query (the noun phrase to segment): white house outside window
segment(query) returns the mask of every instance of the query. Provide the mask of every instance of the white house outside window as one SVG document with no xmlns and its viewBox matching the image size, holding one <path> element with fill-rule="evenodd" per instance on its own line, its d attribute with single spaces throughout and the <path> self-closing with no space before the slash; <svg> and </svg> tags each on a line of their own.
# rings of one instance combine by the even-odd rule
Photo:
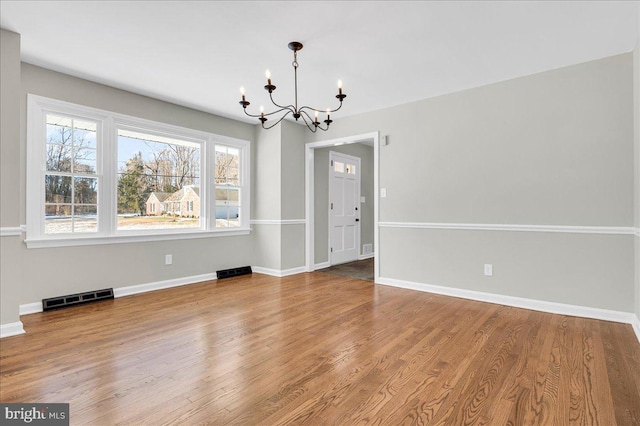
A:
<svg viewBox="0 0 640 426">
<path fill-rule="evenodd" d="M 216 212 L 215 214 L 217 226 L 228 227 L 235 227 L 239 226 L 239 218 L 241 206 L 240 199 L 241 186 L 240 163 L 240 151 L 236 148 L 226 146 L 216 145 L 215 160 Z"/>
<path fill-rule="evenodd" d="M 124 230 L 199 228 L 202 226 L 200 208 L 194 215 L 193 200 L 200 197 L 201 143 L 182 140 L 126 128 L 117 128 L 117 154 L 118 158 L 117 183 L 117 229 Z"/>
</svg>

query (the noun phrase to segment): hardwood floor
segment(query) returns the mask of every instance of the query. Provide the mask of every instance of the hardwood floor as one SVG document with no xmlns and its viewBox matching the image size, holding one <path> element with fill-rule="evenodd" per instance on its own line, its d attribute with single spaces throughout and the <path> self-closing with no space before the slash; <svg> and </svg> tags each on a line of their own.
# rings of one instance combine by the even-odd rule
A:
<svg viewBox="0 0 640 426">
<path fill-rule="evenodd" d="M 0 399 L 4 402 L 70 402 L 71 424 L 164 424 L 267 425 L 290 424 L 335 425 L 368 424 L 493 425 L 566 424 L 640 425 L 640 347 L 630 325 L 549 314 L 383 286 L 366 281 L 317 272 L 278 279 L 259 274 L 174 288 L 52 312 L 22 316 L 27 334 L 0 340 Z"/>
</svg>

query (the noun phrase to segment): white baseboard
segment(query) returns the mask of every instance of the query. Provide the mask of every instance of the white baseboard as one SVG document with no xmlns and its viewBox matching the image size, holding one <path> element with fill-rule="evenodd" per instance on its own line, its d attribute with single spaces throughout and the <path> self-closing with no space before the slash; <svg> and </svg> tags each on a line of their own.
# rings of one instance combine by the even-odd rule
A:
<svg viewBox="0 0 640 426">
<path fill-rule="evenodd" d="M 373 252 L 371 253 L 359 255 L 358 260 L 363 260 L 375 257 L 375 252 Z"/>
<path fill-rule="evenodd" d="M 0 338 L 3 338 L 17 335 L 25 333 L 22 321 L 5 324 L 0 325 Z"/>
<path fill-rule="evenodd" d="M 43 307 L 42 302 L 33 302 L 35 303 L 31 303 L 20 305 L 19 308 L 19 314 L 20 316 L 30 314 L 43 312 Z"/>
<path fill-rule="evenodd" d="M 115 288 L 114 293 L 115 298 L 152 291 L 180 286 L 218 279 L 216 273 L 209 273 L 198 275 L 178 278 L 174 279 L 155 282 L 138 285 Z"/>
<path fill-rule="evenodd" d="M 635 317 L 631 324 L 638 339 L 639 342 L 640 340 L 640 319 L 637 317 L 639 316 L 633 316 Z"/>
<path fill-rule="evenodd" d="M 217 279 L 216 273 L 205 274 L 185 277 L 174 279 L 129 286 L 114 288 L 114 297 L 116 298 L 163 289 L 213 280 Z M 19 306 L 19 315 L 24 315 L 43 312 L 42 302 L 27 303 Z"/>
<path fill-rule="evenodd" d="M 252 266 L 252 272 L 278 277 L 283 277 L 297 274 L 306 272 L 306 267 L 304 266 L 283 270 L 278 270 L 269 268 L 265 268 L 256 266 Z"/>
<path fill-rule="evenodd" d="M 516 307 L 557 314 L 581 317 L 631 324 L 640 343 L 640 323 L 637 316 L 632 313 L 558 303 L 482 292 L 420 283 L 389 278 L 379 277 L 375 283 L 391 286 L 461 298 Z"/>
<path fill-rule="evenodd" d="M 314 265 L 314 270 L 322 269 L 330 267 L 331 265 L 330 261 L 325 261 L 327 262 L 322 262 Z"/>
</svg>

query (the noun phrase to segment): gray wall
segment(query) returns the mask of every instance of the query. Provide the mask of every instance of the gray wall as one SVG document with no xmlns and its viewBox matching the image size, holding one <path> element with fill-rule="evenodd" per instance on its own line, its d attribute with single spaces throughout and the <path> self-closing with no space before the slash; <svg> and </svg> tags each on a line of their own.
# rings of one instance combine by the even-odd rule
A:
<svg viewBox="0 0 640 426">
<path fill-rule="evenodd" d="M 19 212 L 20 188 L 17 183 L 20 176 L 20 164 L 17 160 L 20 154 L 20 36 L 15 33 L 0 29 L 0 46 L 1 50 L 0 73 L 0 88 L 2 92 L 0 108 L 0 155 L 2 162 L 2 167 L 0 171 L 0 180 L 2 184 L 2 191 L 0 195 L 0 227 L 16 227 L 20 225 Z"/>
<path fill-rule="evenodd" d="M 253 264 L 253 243 L 251 234 L 246 236 L 223 237 L 153 242 L 40 249 L 26 249 L 23 243 L 19 245 L 21 261 L 22 278 L 20 284 L 20 304 L 36 302 L 43 298 L 109 287 L 121 287 L 209 273 L 222 269 Z M 22 64 L 21 124 L 22 128 L 21 152 L 19 157 L 2 159 L 20 165 L 21 223 L 25 222 L 25 188 L 26 106 L 27 92 L 39 95 L 148 119 L 251 141 L 254 137 L 254 126 L 246 124 L 116 89 L 27 64 Z M 173 254 L 173 264 L 169 266 L 164 265 L 164 254 Z M 3 258 L 8 254 L 3 251 Z"/>
<path fill-rule="evenodd" d="M 18 183 L 20 175 L 20 37 L 15 33 L 0 29 L 0 136 L 0 227 L 7 228 L 16 228 L 20 226 L 20 187 Z M 17 235 L 0 237 L 0 311 L 0 324 L 7 324 L 19 321 L 18 309 L 20 276 L 20 255 L 21 237 Z"/>
<path fill-rule="evenodd" d="M 304 246 L 305 229 L 303 224 L 287 224 L 280 221 L 304 219 L 304 128 L 296 123 L 283 122 L 268 131 L 256 126 L 256 148 L 255 181 L 254 190 L 256 203 L 254 219 L 274 221 L 274 223 L 254 223 L 252 227 L 254 231 L 254 265 L 265 268 L 281 271 L 304 266 L 305 244 Z"/>
<path fill-rule="evenodd" d="M 521 232 L 466 231 L 437 229 L 398 229 L 382 228 L 380 232 L 381 264 L 381 275 L 402 280 L 532 299 L 629 312 L 633 312 L 633 237 L 610 235 Z M 493 264 L 493 277 L 483 276 L 483 263 Z"/>
<path fill-rule="evenodd" d="M 305 215 L 305 182 L 304 178 L 305 168 L 304 157 L 305 141 L 305 137 L 308 130 L 302 125 L 286 121 L 281 123 L 282 129 L 281 163 L 282 171 L 281 191 L 282 195 L 282 219 L 286 220 L 297 219 L 303 219 Z"/>
<path fill-rule="evenodd" d="M 282 130 L 282 144 L 281 148 L 282 168 L 282 179 L 281 184 L 282 204 L 281 211 L 283 220 L 296 220 L 305 218 L 305 179 L 304 140 L 308 130 L 301 124 L 288 122 L 281 122 Z M 305 266 L 305 224 L 288 224 L 282 226 L 281 249 L 282 260 L 281 269 L 286 270 Z"/>
<path fill-rule="evenodd" d="M 279 219 L 281 216 L 281 150 L 281 129 L 279 126 L 273 129 L 267 131 L 255 125 L 255 138 L 256 142 L 253 158 L 254 156 L 255 166 L 253 176 L 254 182 L 253 189 L 255 204 L 253 207 L 254 213 L 252 219 L 268 220 Z"/>
<path fill-rule="evenodd" d="M 255 125 L 255 145 L 254 158 L 255 164 L 253 176 L 254 180 L 253 185 L 254 201 L 252 219 L 263 220 L 278 220 L 281 216 L 281 192 L 280 188 L 281 176 L 281 156 L 280 152 L 281 138 L 281 130 L 280 126 L 267 131 Z M 281 264 L 280 241 L 281 243 L 280 226 L 275 224 L 252 224 L 254 261 L 253 265 L 265 268 L 279 270 Z"/>
<path fill-rule="evenodd" d="M 380 222 L 611 226 L 630 227 L 633 223 L 633 54 L 624 54 L 357 116 L 339 119 L 322 140 L 376 131 L 389 136 L 389 145 L 380 148 L 379 187 L 387 189 L 387 198 L 380 198 Z M 488 231 L 380 228 L 379 258 L 382 277 L 628 312 L 634 312 L 633 273 L 634 269 L 633 236 L 591 235 Z M 483 263 L 493 263 L 494 277 L 483 276 Z M 443 260 L 438 248 L 451 255 Z"/>
<path fill-rule="evenodd" d="M 634 89 L 633 93 L 634 101 L 634 147 L 635 153 L 634 157 L 635 161 L 635 180 L 634 178 L 635 186 L 635 226 L 636 230 L 635 247 L 635 313 L 640 319 L 640 235 L 637 234 L 640 232 L 640 38 L 636 44 L 633 53 L 633 58 L 634 62 L 633 69 Z"/>
<path fill-rule="evenodd" d="M 361 241 L 358 253 L 362 254 L 362 244 L 374 244 L 374 168 L 373 147 L 361 143 L 314 149 L 314 255 L 316 264 L 329 261 L 328 256 L 328 212 L 329 150 L 354 156 L 361 159 L 361 196 L 365 197 L 365 204 L 360 204 L 361 212 Z"/>
</svg>

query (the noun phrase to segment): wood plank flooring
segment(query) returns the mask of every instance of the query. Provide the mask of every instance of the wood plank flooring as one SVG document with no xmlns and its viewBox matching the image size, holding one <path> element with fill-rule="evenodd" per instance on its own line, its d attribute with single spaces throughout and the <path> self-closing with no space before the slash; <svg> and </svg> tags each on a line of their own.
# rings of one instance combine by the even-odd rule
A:
<svg viewBox="0 0 640 426">
<path fill-rule="evenodd" d="M 367 281 L 318 272 L 278 278 L 258 274 L 174 288 L 52 312 L 22 316 L 27 334 L 0 340 L 0 400 L 4 402 L 70 402 L 72 425 L 149 424 L 279 425 L 290 424 L 329 425 L 396 425 L 407 424 L 452 425 L 640 425 L 640 346 L 630 325 L 549 314 L 377 285 Z"/>
</svg>

